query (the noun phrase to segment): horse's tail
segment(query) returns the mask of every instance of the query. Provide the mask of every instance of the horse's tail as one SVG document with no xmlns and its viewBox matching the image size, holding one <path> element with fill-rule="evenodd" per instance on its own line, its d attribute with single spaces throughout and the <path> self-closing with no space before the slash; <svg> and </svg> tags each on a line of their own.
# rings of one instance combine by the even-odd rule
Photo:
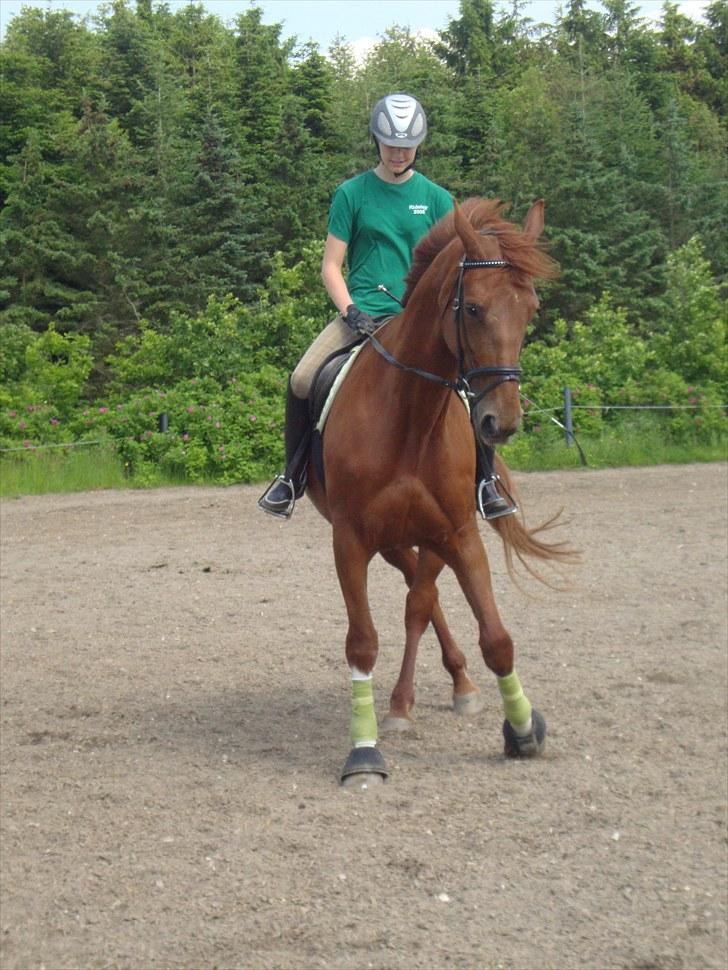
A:
<svg viewBox="0 0 728 970">
<path fill-rule="evenodd" d="M 503 544 L 507 568 L 511 578 L 515 580 L 514 556 L 518 559 L 527 571 L 536 578 L 547 585 L 552 585 L 532 565 L 529 561 L 534 559 L 572 565 L 578 563 L 582 557 L 579 552 L 566 541 L 548 542 L 539 537 L 544 533 L 562 524 L 561 519 L 563 509 L 535 527 L 527 527 L 520 515 L 508 515 L 489 521 L 489 525 L 499 534 Z M 496 470 L 509 494 L 516 495 L 516 490 L 511 474 L 504 461 L 497 454 L 496 459 Z"/>
</svg>

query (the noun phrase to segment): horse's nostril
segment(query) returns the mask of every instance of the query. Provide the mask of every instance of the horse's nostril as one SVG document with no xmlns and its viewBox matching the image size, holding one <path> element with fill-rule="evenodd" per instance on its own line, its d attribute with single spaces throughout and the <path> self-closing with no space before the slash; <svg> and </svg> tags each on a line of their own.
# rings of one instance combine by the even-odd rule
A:
<svg viewBox="0 0 728 970">
<path fill-rule="evenodd" d="M 487 414 L 483 419 L 481 423 L 481 427 L 484 438 L 495 438 L 498 434 L 498 422 L 495 416 L 491 414 Z"/>
</svg>

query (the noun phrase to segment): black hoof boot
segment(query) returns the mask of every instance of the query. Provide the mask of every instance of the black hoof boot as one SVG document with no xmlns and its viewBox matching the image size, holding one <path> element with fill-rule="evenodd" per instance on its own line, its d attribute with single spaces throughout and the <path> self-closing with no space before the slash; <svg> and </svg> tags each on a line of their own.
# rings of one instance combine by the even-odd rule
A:
<svg viewBox="0 0 728 970">
<path fill-rule="evenodd" d="M 349 779 L 353 779 L 354 783 L 359 780 L 356 776 L 361 776 L 362 780 L 367 776 L 375 776 L 380 782 L 387 778 L 388 774 L 382 754 L 376 747 L 356 747 L 351 750 L 341 774 L 341 785 L 346 785 Z"/>
<path fill-rule="evenodd" d="M 490 520 L 513 514 L 518 511 L 517 505 L 499 493 L 496 486 L 496 476 L 488 479 L 482 479 L 477 486 L 476 498 L 478 510 L 484 519 Z"/>
<path fill-rule="evenodd" d="M 505 741 L 504 754 L 509 757 L 533 757 L 541 753 L 545 747 L 546 727 L 545 721 L 542 715 L 534 709 L 531 714 L 532 724 L 532 732 L 525 736 L 518 736 L 510 723 L 505 719 L 503 726 L 503 733 Z"/>
<path fill-rule="evenodd" d="M 267 513 L 287 520 L 292 514 L 295 504 L 296 495 L 293 482 L 289 479 L 280 474 L 271 484 L 266 491 L 258 500 L 258 506 Z"/>
</svg>

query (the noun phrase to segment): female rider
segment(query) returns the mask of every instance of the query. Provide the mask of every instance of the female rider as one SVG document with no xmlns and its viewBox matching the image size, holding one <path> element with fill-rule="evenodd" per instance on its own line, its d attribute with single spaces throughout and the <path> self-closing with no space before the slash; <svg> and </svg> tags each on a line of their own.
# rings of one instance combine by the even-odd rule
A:
<svg viewBox="0 0 728 970">
<path fill-rule="evenodd" d="M 380 159 L 375 168 L 343 182 L 334 193 L 329 214 L 328 231 L 322 264 L 322 279 L 330 297 L 339 312 L 314 341 L 292 373 L 287 391 L 285 433 L 286 467 L 257 502 L 267 513 L 287 519 L 292 514 L 295 501 L 304 493 L 311 431 L 308 396 L 317 370 L 329 355 L 372 333 L 392 316 L 392 297 L 401 298 L 415 245 L 441 217 L 454 207 L 451 194 L 414 170 L 418 148 L 428 133 L 425 113 L 419 102 L 408 94 L 394 93 L 380 100 L 373 109 L 370 125 Z M 485 518 L 494 518 L 517 511 L 515 506 L 497 492 L 492 465 L 493 449 L 486 449 L 482 468 L 478 467 L 477 503 Z M 348 277 L 343 277 L 344 260 L 348 266 Z"/>
</svg>

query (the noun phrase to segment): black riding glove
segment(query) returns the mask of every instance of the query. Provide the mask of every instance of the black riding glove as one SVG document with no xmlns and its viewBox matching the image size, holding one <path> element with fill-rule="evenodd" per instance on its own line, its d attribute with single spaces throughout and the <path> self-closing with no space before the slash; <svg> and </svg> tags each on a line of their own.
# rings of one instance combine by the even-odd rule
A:
<svg viewBox="0 0 728 970">
<path fill-rule="evenodd" d="M 355 305 L 352 304 L 347 307 L 346 314 L 343 316 L 345 321 L 354 333 L 364 336 L 368 336 L 374 333 L 378 329 L 379 325 L 370 315 L 362 311 Z"/>
</svg>

